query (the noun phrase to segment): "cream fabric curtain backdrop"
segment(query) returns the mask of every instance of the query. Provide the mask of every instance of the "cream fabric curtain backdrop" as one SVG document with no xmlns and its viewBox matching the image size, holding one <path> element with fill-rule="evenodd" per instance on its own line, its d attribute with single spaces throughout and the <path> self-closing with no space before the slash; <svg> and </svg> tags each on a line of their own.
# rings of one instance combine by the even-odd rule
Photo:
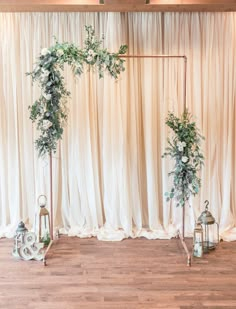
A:
<svg viewBox="0 0 236 309">
<path fill-rule="evenodd" d="M 41 92 L 24 73 L 32 70 L 33 64 L 43 47 L 50 47 L 54 42 L 53 35 L 60 41 L 73 42 L 79 46 L 83 45 L 85 24 L 93 25 L 98 35 L 105 35 L 105 47 L 115 52 L 121 44 L 129 44 L 129 54 L 169 54 L 188 55 L 187 82 L 187 103 L 206 139 L 203 146 L 206 159 L 202 175 L 202 189 L 198 197 L 191 200 L 191 207 L 186 206 L 186 234 L 192 235 L 194 222 L 204 207 L 204 199 L 210 200 L 210 210 L 220 224 L 221 236 L 227 240 L 236 239 L 236 185 L 235 181 L 236 167 L 235 118 L 236 114 L 235 101 L 236 78 L 234 69 L 236 62 L 234 51 L 236 44 L 236 17 L 235 13 L 65 13 L 0 13 L 0 219 L 0 237 L 11 237 L 20 219 L 33 226 L 37 207 L 37 197 L 41 194 L 49 195 L 49 171 L 48 158 L 39 159 L 33 145 L 38 132 L 30 121 L 28 108 Z M 171 238 L 181 226 L 182 210 L 165 202 L 164 195 L 171 183 L 167 175 L 172 163 L 162 159 L 168 133 L 165 123 L 168 109 L 180 114 L 183 109 L 183 60 L 141 60 L 133 59 L 126 62 L 126 69 L 117 83 L 108 76 L 101 81 L 93 71 L 86 71 L 80 79 L 73 78 L 69 68 L 65 67 L 65 79 L 72 96 L 69 104 L 70 114 L 64 137 L 53 160 L 53 180 L 54 218 L 55 224 L 70 235 L 85 237 L 95 236 L 103 240 L 120 240 L 126 237 Z"/>
</svg>

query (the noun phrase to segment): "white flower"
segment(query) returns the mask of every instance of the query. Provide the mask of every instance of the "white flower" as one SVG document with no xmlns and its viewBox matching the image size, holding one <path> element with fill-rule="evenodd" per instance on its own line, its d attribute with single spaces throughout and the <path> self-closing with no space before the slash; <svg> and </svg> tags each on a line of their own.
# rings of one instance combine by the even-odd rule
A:
<svg viewBox="0 0 236 309">
<path fill-rule="evenodd" d="M 184 156 L 183 156 L 181 160 L 182 160 L 183 163 L 186 163 L 188 161 L 188 157 Z"/>
<path fill-rule="evenodd" d="M 43 120 L 43 125 L 42 126 L 44 130 L 46 130 L 52 126 L 52 122 L 51 122 L 48 120 Z"/>
<path fill-rule="evenodd" d="M 49 94 L 43 93 L 43 95 L 46 100 L 50 100 L 51 98 L 51 94 Z"/>
<path fill-rule="evenodd" d="M 50 74 L 50 71 L 43 69 L 42 68 L 43 75 L 46 77 Z"/>
<path fill-rule="evenodd" d="M 178 140 L 177 145 L 179 151 L 183 151 L 184 147 L 186 147 L 186 143 L 184 142 L 179 141 Z"/>
<path fill-rule="evenodd" d="M 62 49 L 58 49 L 56 53 L 57 56 L 60 57 L 63 55 L 64 55 L 64 51 Z"/>
<path fill-rule="evenodd" d="M 198 156 L 198 152 L 196 151 L 194 151 L 194 156 Z"/>
<path fill-rule="evenodd" d="M 50 71 L 46 70 L 43 68 L 42 70 L 41 81 L 42 83 L 46 81 L 47 81 L 48 77 L 50 73 Z"/>
<path fill-rule="evenodd" d="M 46 48 L 43 48 L 41 51 L 41 55 L 43 56 L 47 56 L 45 55 L 50 54 L 50 50 Z"/>
<path fill-rule="evenodd" d="M 90 56 L 94 57 L 95 53 L 92 49 L 89 49 L 88 51 L 88 55 L 90 55 Z"/>
<path fill-rule="evenodd" d="M 87 59 L 88 62 L 90 62 L 94 59 L 93 58 L 92 56 L 88 56 Z"/>
<path fill-rule="evenodd" d="M 183 141 L 184 142 L 178 141 L 177 144 L 178 147 L 184 147 L 182 148 L 186 147 L 186 143 Z"/>
</svg>

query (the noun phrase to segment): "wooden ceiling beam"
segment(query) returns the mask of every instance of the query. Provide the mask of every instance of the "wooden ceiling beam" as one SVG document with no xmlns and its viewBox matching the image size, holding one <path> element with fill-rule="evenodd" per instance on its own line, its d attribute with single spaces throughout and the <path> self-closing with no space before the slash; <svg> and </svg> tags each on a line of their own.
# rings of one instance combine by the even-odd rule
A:
<svg viewBox="0 0 236 309">
<path fill-rule="evenodd" d="M 221 12 L 236 11 L 236 0 L 66 0 L 13 0 L 0 0 L 0 11 L 3 12 L 72 12 L 159 12 L 171 11 L 192 12 L 200 11 L 207 12 Z"/>
</svg>

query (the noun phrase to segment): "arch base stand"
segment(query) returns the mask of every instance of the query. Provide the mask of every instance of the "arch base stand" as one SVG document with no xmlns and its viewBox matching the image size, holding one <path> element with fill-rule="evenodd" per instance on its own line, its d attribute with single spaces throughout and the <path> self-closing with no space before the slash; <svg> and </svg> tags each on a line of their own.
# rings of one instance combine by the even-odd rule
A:
<svg viewBox="0 0 236 309">
<path fill-rule="evenodd" d="M 46 260 L 47 262 L 47 256 L 50 249 L 53 244 L 54 240 L 50 240 L 50 242 L 44 254 L 43 261 L 44 266 L 47 266 Z"/>
<path fill-rule="evenodd" d="M 183 236 L 182 235 L 178 229 L 177 236 L 179 239 L 180 237 L 181 242 L 187 256 L 187 266 L 191 267 L 191 262 L 192 260 L 191 255 L 189 251 Z"/>
</svg>

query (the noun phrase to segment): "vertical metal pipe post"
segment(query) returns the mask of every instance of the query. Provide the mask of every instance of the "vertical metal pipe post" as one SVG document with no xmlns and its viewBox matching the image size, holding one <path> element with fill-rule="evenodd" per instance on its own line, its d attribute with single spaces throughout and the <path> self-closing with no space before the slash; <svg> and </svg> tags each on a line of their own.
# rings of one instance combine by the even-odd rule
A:
<svg viewBox="0 0 236 309">
<path fill-rule="evenodd" d="M 52 153 L 51 151 L 49 157 L 50 173 L 50 239 L 53 240 L 53 217 L 54 219 L 53 212 L 53 186 L 52 169 Z"/>
<path fill-rule="evenodd" d="M 187 58 L 188 57 L 184 56 L 184 76 L 183 91 L 184 109 L 184 113 L 187 109 L 187 98 L 186 94 L 187 88 L 186 90 L 187 80 Z M 185 235 L 185 204 L 183 205 L 182 218 L 182 235 L 184 241 Z"/>
</svg>

